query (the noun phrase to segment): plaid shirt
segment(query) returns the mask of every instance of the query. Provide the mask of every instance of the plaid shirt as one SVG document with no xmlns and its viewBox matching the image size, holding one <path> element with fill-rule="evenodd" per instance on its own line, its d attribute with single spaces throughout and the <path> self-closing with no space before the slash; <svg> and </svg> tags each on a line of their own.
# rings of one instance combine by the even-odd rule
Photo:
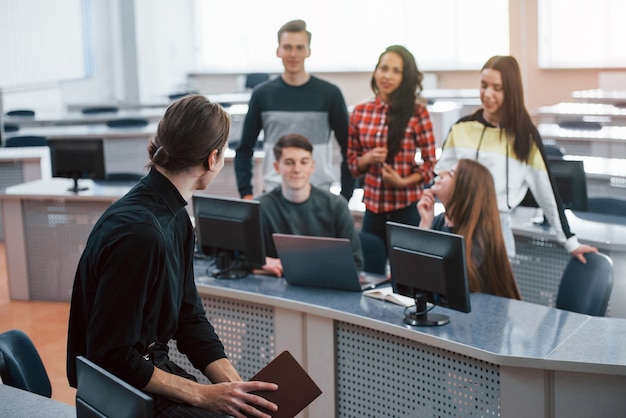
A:
<svg viewBox="0 0 626 418">
<path fill-rule="evenodd" d="M 372 212 L 377 213 L 387 212 L 404 208 L 417 202 L 421 196 L 424 184 L 429 184 L 433 177 L 433 170 L 436 159 L 436 149 L 431 120 L 427 108 L 420 104 L 416 105 L 415 113 L 409 120 L 399 152 L 394 158 L 392 166 L 402 178 L 416 172 L 422 175 L 422 183 L 406 188 L 399 189 L 383 185 L 380 167 L 376 164 L 370 165 L 365 173 L 359 171 L 356 159 L 375 147 L 387 147 L 387 133 L 388 129 L 387 118 L 388 105 L 377 96 L 376 99 L 362 104 L 356 105 L 350 117 L 348 154 L 348 162 L 350 170 L 355 177 L 359 177 L 365 174 L 364 187 L 364 201 L 367 209 Z"/>
</svg>

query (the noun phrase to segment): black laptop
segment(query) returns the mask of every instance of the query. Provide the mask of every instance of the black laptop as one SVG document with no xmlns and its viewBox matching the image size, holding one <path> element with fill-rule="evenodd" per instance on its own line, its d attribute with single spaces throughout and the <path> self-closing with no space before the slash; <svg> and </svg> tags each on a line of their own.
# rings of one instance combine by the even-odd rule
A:
<svg viewBox="0 0 626 418">
<path fill-rule="evenodd" d="M 277 252 L 281 262 L 287 283 L 292 285 L 354 291 L 361 291 L 371 289 L 390 280 L 386 276 L 357 271 L 350 241 L 344 238 L 335 238 L 274 233 L 273 237 Z"/>
</svg>

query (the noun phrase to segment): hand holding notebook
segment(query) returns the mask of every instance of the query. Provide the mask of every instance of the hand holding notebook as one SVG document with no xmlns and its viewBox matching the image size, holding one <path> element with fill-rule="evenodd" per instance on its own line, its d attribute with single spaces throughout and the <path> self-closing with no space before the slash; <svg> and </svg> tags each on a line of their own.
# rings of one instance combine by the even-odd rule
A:
<svg viewBox="0 0 626 418">
<path fill-rule="evenodd" d="M 274 418 L 292 418 L 300 412 L 322 393 L 321 390 L 288 351 L 284 351 L 254 376 L 250 380 L 270 382 L 278 385 L 278 391 L 261 391 L 253 393 L 262 397 L 278 405 L 278 412 L 272 413 L 262 408 L 256 408 L 262 411 L 269 414 Z"/>
</svg>

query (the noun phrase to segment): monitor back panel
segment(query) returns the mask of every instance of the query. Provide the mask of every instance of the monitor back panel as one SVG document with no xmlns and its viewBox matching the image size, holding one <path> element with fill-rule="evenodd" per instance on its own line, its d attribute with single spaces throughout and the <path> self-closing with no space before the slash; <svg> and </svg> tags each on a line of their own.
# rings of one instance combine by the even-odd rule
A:
<svg viewBox="0 0 626 418">
<path fill-rule="evenodd" d="M 285 278 L 289 284 L 303 286 L 353 291 L 358 291 L 362 290 L 352 252 L 352 247 L 348 239 L 339 238 L 319 237 L 282 234 L 273 234 L 274 242 L 283 267 Z"/>
<path fill-rule="evenodd" d="M 151 397 L 127 383 L 90 361 L 82 357 L 77 357 L 77 379 L 76 406 L 78 418 L 107 417 L 132 418 L 151 418 L 153 414 L 153 401 Z"/>
</svg>

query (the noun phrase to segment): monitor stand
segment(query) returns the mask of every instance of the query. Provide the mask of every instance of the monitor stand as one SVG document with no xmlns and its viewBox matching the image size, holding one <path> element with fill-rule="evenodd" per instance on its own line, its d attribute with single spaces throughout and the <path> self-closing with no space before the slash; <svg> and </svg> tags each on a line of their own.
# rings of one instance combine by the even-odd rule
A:
<svg viewBox="0 0 626 418">
<path fill-rule="evenodd" d="M 550 224 L 547 218 L 541 209 L 537 209 L 537 216 L 531 218 L 532 225 L 536 225 L 545 227 L 549 227 L 551 225 Z"/>
<path fill-rule="evenodd" d="M 245 277 L 249 275 L 250 271 L 249 267 L 245 261 L 239 259 L 233 258 L 229 252 L 219 252 L 215 258 L 215 263 L 216 269 L 212 274 L 212 276 L 218 279 L 236 279 Z"/>
<path fill-rule="evenodd" d="M 88 190 L 88 187 L 85 186 L 81 187 L 78 186 L 78 178 L 72 178 L 73 182 L 73 187 L 68 188 L 67 190 L 74 193 L 79 193 L 77 192 Z"/>
<path fill-rule="evenodd" d="M 433 313 L 428 313 L 427 300 L 426 295 L 422 293 L 418 293 L 415 297 L 415 311 L 411 311 L 407 309 L 404 320 L 405 324 L 413 326 L 440 326 L 449 323 L 449 317 L 445 315 Z"/>
</svg>

